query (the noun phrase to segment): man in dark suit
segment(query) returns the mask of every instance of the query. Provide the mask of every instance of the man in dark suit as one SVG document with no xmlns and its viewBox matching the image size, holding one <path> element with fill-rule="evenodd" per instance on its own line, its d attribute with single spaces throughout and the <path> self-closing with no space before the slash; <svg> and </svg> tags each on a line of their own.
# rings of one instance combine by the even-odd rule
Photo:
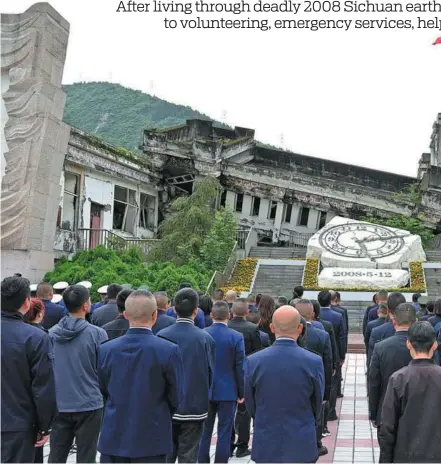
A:
<svg viewBox="0 0 441 464">
<path fill-rule="evenodd" d="M 168 306 L 169 300 L 168 295 L 164 292 L 158 292 L 154 294 L 157 304 L 157 319 L 152 329 L 152 330 L 155 335 L 161 330 L 175 323 L 176 319 L 173 317 L 167 315 L 166 312 Z"/>
<path fill-rule="evenodd" d="M 125 335 L 102 345 L 99 356 L 98 371 L 101 389 L 106 403 L 98 448 L 101 454 L 101 463 L 157 463 L 166 462 L 166 455 L 173 451 L 172 433 L 172 416 L 177 410 L 183 396 L 183 368 L 179 347 L 173 343 L 154 336 L 151 329 L 156 320 L 156 301 L 151 293 L 143 290 L 133 291 L 126 301 L 126 314 L 131 327 Z M 127 427 L 128 421 L 132 424 L 143 424 L 139 426 Z"/>
<path fill-rule="evenodd" d="M 364 334 L 368 323 L 378 318 L 378 308 L 379 304 L 386 304 L 388 299 L 388 292 L 385 290 L 381 290 L 377 293 L 376 298 L 376 304 L 368 309 L 365 314 L 365 319 L 363 327 L 364 327 L 363 334 Z"/>
<path fill-rule="evenodd" d="M 381 428 L 382 424 L 381 417 L 381 410 L 385 393 L 389 379 L 394 372 L 408 365 L 411 360 L 411 356 L 406 344 L 409 328 L 416 320 L 416 313 L 413 304 L 409 303 L 402 303 L 395 309 L 392 320 L 395 328 L 395 334 L 391 337 L 375 344 L 373 353 L 368 373 L 369 405 L 369 417 L 375 427 Z"/>
<path fill-rule="evenodd" d="M 215 342 L 216 358 L 214 377 L 210 398 L 208 417 L 205 423 L 199 453 L 198 463 L 210 463 L 210 447 L 216 415 L 218 418 L 217 440 L 215 458 L 215 463 L 227 463 L 230 456 L 230 441 L 236 406 L 236 402 L 244 403 L 244 384 L 245 350 L 243 336 L 235 330 L 228 328 L 229 308 L 227 302 L 219 301 L 214 303 L 211 313 L 213 324 L 205 330 L 211 335 Z"/>
<path fill-rule="evenodd" d="M 53 422 L 57 412 L 54 375 L 52 363 L 52 345 L 48 335 L 42 330 L 24 322 L 23 317 L 30 309 L 30 293 L 29 280 L 15 276 L 4 279 L 1 284 L 1 462 L 22 463 L 34 462 L 36 441 L 47 440 Z"/>
<path fill-rule="evenodd" d="M 395 332 L 395 329 L 392 320 L 391 320 L 396 309 L 399 305 L 406 302 L 404 295 L 398 292 L 393 292 L 388 296 L 387 303 L 387 321 L 379 327 L 374 328 L 371 333 L 369 340 L 369 345 L 368 349 L 367 358 L 368 366 L 370 365 L 370 361 L 373 353 L 374 347 L 377 342 L 393 336 Z"/>
<path fill-rule="evenodd" d="M 124 288 L 120 285 L 116 284 L 110 284 L 107 289 L 107 298 L 108 302 L 104 305 L 97 309 L 92 313 L 90 317 L 91 323 L 99 327 L 102 327 L 106 324 L 116 319 L 119 315 L 119 311 L 117 305 L 116 300 L 118 293 Z"/>
<path fill-rule="evenodd" d="M 339 363 L 337 366 L 337 372 L 333 377 L 331 397 L 329 403 L 329 412 L 328 421 L 338 420 L 335 407 L 338 393 L 338 387 L 341 376 L 341 369 L 345 359 L 347 347 L 347 340 L 345 323 L 342 315 L 331 309 L 331 293 L 328 291 L 321 291 L 318 295 L 318 301 L 321 307 L 320 310 L 320 316 L 321 320 L 326 320 L 332 323 L 336 339 L 338 350 Z"/>
<path fill-rule="evenodd" d="M 364 341 L 367 353 L 369 345 L 369 340 L 372 332 L 375 328 L 380 326 L 387 322 L 387 304 L 382 303 L 378 305 L 377 313 L 378 311 L 378 318 L 371 321 L 367 324 L 366 330 L 364 336 Z"/>
<path fill-rule="evenodd" d="M 333 364 L 331 344 L 329 336 L 326 332 L 315 327 L 311 324 L 313 317 L 313 307 L 310 302 L 306 303 L 307 300 L 301 300 L 297 303 L 296 308 L 306 321 L 307 327 L 306 348 L 321 357 L 323 362 L 325 379 L 323 405 L 320 417 L 320 420 L 317 426 L 317 443 L 319 456 L 326 455 L 328 452 L 327 448 L 322 444 L 322 436 L 324 428 L 324 411 L 326 402 L 328 402 L 330 397 L 331 386 L 333 370 Z"/>
<path fill-rule="evenodd" d="M 49 283 L 43 282 L 37 285 L 36 296 L 44 303 L 45 311 L 43 319 L 41 325 L 47 330 L 48 330 L 55 325 L 67 314 L 67 310 L 59 305 L 52 302 L 53 294 L 53 289 Z"/>
<path fill-rule="evenodd" d="M 262 349 L 262 344 L 258 326 L 246 320 L 248 313 L 248 304 L 246 299 L 238 298 L 232 306 L 233 318 L 229 321 L 228 326 L 233 329 L 242 334 L 244 338 L 246 357 Z M 250 437 L 251 418 L 246 408 L 244 403 L 239 403 L 237 407 L 237 412 L 235 422 L 235 430 L 238 436 L 238 440 L 236 446 L 236 457 L 241 458 L 251 454 L 248 445 Z"/>
<path fill-rule="evenodd" d="M 348 313 L 346 308 L 341 307 L 341 296 L 339 292 L 335 291 L 330 291 L 331 295 L 331 309 L 339 313 L 343 318 L 345 324 L 346 336 L 346 352 L 347 352 L 349 329 Z M 343 380 L 341 370 L 340 368 L 338 379 L 337 377 L 337 398 L 343 398 L 341 387 L 342 381 Z"/>
<path fill-rule="evenodd" d="M 316 462 L 318 455 L 316 431 L 316 423 L 319 419 L 324 392 L 324 369 L 321 357 L 299 347 L 296 341 L 299 335 L 300 315 L 296 309 L 290 306 L 281 306 L 273 315 L 271 327 L 277 339 L 273 345 L 249 357 L 247 363 L 245 381 L 245 400 L 247 408 L 254 420 L 254 433 L 251 459 L 257 463 L 277 462 L 286 463 L 309 463 Z"/>
<path fill-rule="evenodd" d="M 429 462 L 441 462 L 441 432 L 439 414 L 441 410 L 441 368 L 435 365 L 432 359 L 437 347 L 434 331 L 429 322 L 421 321 L 410 327 L 408 334 L 407 347 L 410 351 L 412 359 L 410 364 L 394 373 L 390 378 L 383 403 L 382 412 L 382 425 L 379 431 L 380 454 L 383 462 L 391 463 L 396 462 L 416 463 Z"/>
<path fill-rule="evenodd" d="M 190 288 L 183 288 L 175 295 L 174 306 L 177 316 L 176 323 L 158 332 L 158 336 L 175 343 L 180 347 L 184 368 L 184 393 L 183 400 L 173 418 L 173 452 L 167 457 L 167 461 L 173 463 L 177 457 L 179 463 L 196 463 L 197 461 L 204 422 L 208 415 L 209 395 L 213 380 L 215 353 L 215 342 L 208 332 L 195 327 L 194 320 L 198 312 L 199 297 L 197 292 Z"/>
<path fill-rule="evenodd" d="M 106 331 L 109 340 L 117 338 L 124 335 L 129 329 L 130 325 L 128 320 L 125 316 L 125 303 L 127 299 L 134 290 L 127 288 L 125 288 L 119 292 L 116 299 L 116 303 L 118 308 L 119 314 L 116 319 L 106 324 L 102 328 Z"/>
</svg>

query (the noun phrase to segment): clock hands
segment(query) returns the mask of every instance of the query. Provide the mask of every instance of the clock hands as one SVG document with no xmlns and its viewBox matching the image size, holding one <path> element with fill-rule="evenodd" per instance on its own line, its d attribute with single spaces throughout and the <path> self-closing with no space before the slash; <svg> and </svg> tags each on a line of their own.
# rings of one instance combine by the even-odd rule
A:
<svg viewBox="0 0 441 464">
<path fill-rule="evenodd" d="M 355 242 L 359 243 L 360 245 L 363 243 L 378 241 L 385 241 L 394 239 L 401 238 L 409 237 L 412 234 L 405 234 L 399 235 L 395 234 L 393 235 L 384 237 L 376 236 L 370 236 L 366 238 L 362 239 L 355 239 Z"/>
</svg>

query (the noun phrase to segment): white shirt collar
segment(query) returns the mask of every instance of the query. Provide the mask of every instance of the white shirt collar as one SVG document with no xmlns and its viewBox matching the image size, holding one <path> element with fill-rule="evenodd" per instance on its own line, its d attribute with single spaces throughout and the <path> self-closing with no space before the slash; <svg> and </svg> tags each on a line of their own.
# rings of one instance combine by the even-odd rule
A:
<svg viewBox="0 0 441 464">
<path fill-rule="evenodd" d="M 141 329 L 148 330 L 152 331 L 153 330 L 149 327 L 130 327 L 129 330 L 132 329 Z"/>
<path fill-rule="evenodd" d="M 221 324 L 227 326 L 228 326 L 228 324 L 224 322 L 216 321 L 215 322 L 214 320 L 213 325 L 216 324 Z"/>
<path fill-rule="evenodd" d="M 297 341 L 292 338 L 288 337 L 280 337 L 276 339 L 276 341 L 280 340 L 284 340 Z"/>
<path fill-rule="evenodd" d="M 194 320 L 190 318 L 180 318 L 178 317 L 176 321 L 176 322 L 181 323 L 186 323 L 195 325 L 194 324 Z"/>
</svg>

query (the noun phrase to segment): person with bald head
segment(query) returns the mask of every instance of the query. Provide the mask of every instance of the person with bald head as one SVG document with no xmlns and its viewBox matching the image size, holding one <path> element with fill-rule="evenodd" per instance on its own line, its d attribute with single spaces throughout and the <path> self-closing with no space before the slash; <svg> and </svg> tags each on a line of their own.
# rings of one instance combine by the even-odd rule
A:
<svg viewBox="0 0 441 464">
<path fill-rule="evenodd" d="M 129 322 L 130 327 L 126 334 L 102 345 L 99 356 L 98 373 L 102 392 L 106 402 L 100 438 L 98 446 L 102 463 L 118 463 L 122 462 L 157 463 L 166 462 L 166 455 L 173 451 L 172 431 L 172 418 L 182 400 L 183 394 L 183 366 L 179 347 L 175 344 L 153 335 L 152 328 L 157 318 L 157 304 L 153 294 L 144 290 L 138 290 L 131 293 L 125 301 L 125 315 Z"/>
<path fill-rule="evenodd" d="M 196 463 L 198 456 L 204 422 L 208 415 L 209 395 L 213 380 L 215 353 L 215 342 L 208 332 L 195 327 L 194 320 L 198 312 L 199 296 L 194 289 L 186 287 L 178 291 L 174 300 L 174 307 L 177 314 L 176 323 L 158 332 L 158 336 L 177 344 L 181 350 L 184 368 L 184 395 L 183 400 L 173 417 L 173 450 L 167 458 L 167 462 L 174 463 L 178 458 L 178 462 L 191 463 Z"/>
<path fill-rule="evenodd" d="M 323 445 L 321 440 L 325 425 L 324 416 L 324 412 L 326 405 L 330 398 L 331 386 L 333 371 L 333 362 L 331 342 L 329 335 L 326 331 L 313 326 L 312 323 L 314 313 L 313 304 L 308 300 L 301 300 L 297 303 L 296 308 L 306 321 L 307 330 L 306 349 L 320 356 L 323 362 L 325 378 L 323 406 L 321 415 L 317 430 L 317 444 L 319 452 L 319 456 L 326 455 L 328 452 L 327 448 Z"/>
<path fill-rule="evenodd" d="M 317 461 L 318 453 L 316 431 L 316 423 L 320 417 L 324 392 L 324 369 L 321 357 L 298 346 L 297 342 L 301 317 L 297 309 L 290 306 L 282 306 L 274 312 L 271 327 L 276 339 L 272 346 L 250 356 L 247 360 L 245 379 L 245 401 L 247 409 L 254 419 L 254 432 L 251 459 L 257 463 L 275 462 L 286 463 L 312 463 Z"/>
</svg>

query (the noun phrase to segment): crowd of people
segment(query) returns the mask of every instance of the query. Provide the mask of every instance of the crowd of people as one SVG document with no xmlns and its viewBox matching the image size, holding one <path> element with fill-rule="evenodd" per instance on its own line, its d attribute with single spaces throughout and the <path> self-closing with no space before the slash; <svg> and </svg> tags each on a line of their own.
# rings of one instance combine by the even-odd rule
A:
<svg viewBox="0 0 441 464">
<path fill-rule="evenodd" d="M 1 462 L 43 462 L 43 446 L 49 441 L 49 463 L 65 463 L 72 448 L 76 446 L 77 462 L 96 462 L 97 450 L 103 463 L 210 462 L 210 446 L 216 419 L 217 435 L 215 462 L 224 464 L 235 454 L 238 458 L 249 456 L 256 462 L 314 462 L 328 452 L 321 439 L 329 435 L 328 422 L 337 420 L 336 399 L 342 396 L 342 370 L 348 349 L 349 319 L 338 292 L 322 290 L 315 301 L 304 298 L 302 287 L 296 287 L 292 298 L 253 294 L 241 299 L 234 291 L 215 290 L 212 295 L 202 295 L 183 282 L 173 298 L 165 292 L 153 293 L 112 284 L 100 288 L 101 302 L 91 305 L 91 282 L 49 284 L 44 281 L 32 289 L 27 279 L 16 275 L 1 282 L 2 319 L 1 330 L 2 387 Z M 439 415 L 441 408 L 441 368 L 439 364 L 441 341 L 441 298 L 431 304 L 417 295 L 413 304 L 406 303 L 403 294 L 380 291 L 364 316 L 363 330 L 368 356 L 367 374 L 370 418 L 377 429 L 381 452 L 380 462 L 441 462 Z M 250 450 L 250 432 L 252 423 L 255 430 Z"/>
</svg>

